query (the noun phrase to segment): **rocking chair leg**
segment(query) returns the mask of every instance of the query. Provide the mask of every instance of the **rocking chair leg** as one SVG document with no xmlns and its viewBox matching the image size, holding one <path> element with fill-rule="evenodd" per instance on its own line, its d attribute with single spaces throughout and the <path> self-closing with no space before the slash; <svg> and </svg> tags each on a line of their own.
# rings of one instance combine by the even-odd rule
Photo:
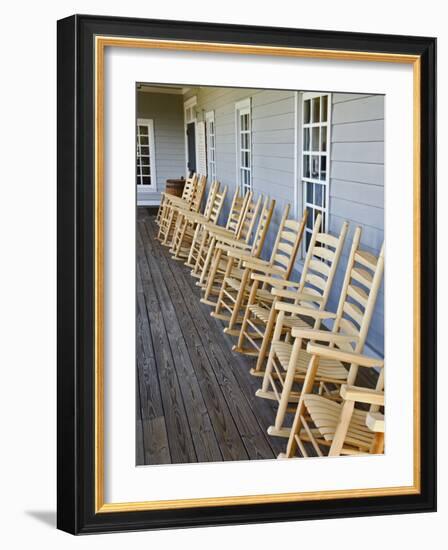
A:
<svg viewBox="0 0 448 550">
<path fill-rule="evenodd" d="M 287 446 L 286 455 L 287 459 L 293 457 L 297 451 L 297 441 L 295 437 L 296 434 L 300 434 L 302 427 L 302 418 L 305 407 L 304 396 L 312 392 L 313 386 L 319 363 L 319 357 L 315 354 L 311 359 L 308 367 L 306 376 L 303 385 L 296 411 Z M 301 347 L 301 339 L 296 339 L 296 344 L 299 340 L 299 344 Z"/>
<path fill-rule="evenodd" d="M 228 328 L 229 330 L 233 330 L 235 324 L 236 324 L 239 314 L 241 308 L 244 300 L 244 297 L 247 281 L 250 275 L 250 270 L 245 268 L 241 282 L 240 288 L 237 294 L 236 300 L 229 323 Z"/>
<path fill-rule="evenodd" d="M 288 368 L 284 382 L 279 405 L 275 420 L 275 425 L 274 427 L 276 431 L 280 431 L 283 425 L 287 410 L 291 390 L 294 382 L 295 368 L 301 348 L 301 338 L 296 338 L 291 355 Z"/>
<path fill-rule="evenodd" d="M 215 244 L 216 240 L 214 236 L 210 241 L 209 247 L 204 263 L 202 270 L 201 276 L 199 280 L 199 285 L 203 285 L 207 280 L 208 283 L 207 277 L 208 272 L 209 274 L 209 268 L 210 264 L 212 261 L 213 253 L 215 249 Z"/>
<path fill-rule="evenodd" d="M 216 273 L 218 269 L 222 251 L 218 249 L 216 253 L 208 275 L 206 288 L 204 298 L 206 300 L 208 300 L 212 290 L 215 277 Z"/>
<path fill-rule="evenodd" d="M 277 311 L 273 305 L 270 312 L 264 335 L 260 349 L 256 365 L 254 369 L 254 373 L 258 373 L 262 371 L 263 364 L 264 364 L 268 348 L 271 341 L 271 337 L 274 330 L 275 323 L 277 316 Z"/>
</svg>

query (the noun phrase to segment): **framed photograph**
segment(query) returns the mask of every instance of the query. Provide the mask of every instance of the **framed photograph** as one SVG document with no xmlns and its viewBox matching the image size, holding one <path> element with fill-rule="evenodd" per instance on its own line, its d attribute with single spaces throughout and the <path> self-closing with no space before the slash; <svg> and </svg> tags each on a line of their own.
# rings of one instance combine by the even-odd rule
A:
<svg viewBox="0 0 448 550">
<path fill-rule="evenodd" d="M 436 127 L 436 40 L 432 38 L 74 15 L 58 22 L 58 527 L 72 534 L 435 511 L 436 505 Z"/>
</svg>

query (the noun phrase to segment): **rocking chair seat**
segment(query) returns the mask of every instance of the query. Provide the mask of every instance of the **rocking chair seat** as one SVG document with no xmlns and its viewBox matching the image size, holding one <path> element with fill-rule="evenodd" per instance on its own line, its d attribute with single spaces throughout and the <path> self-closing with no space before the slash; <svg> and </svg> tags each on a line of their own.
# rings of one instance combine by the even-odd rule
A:
<svg viewBox="0 0 448 550">
<path fill-rule="evenodd" d="M 328 380 L 343 381 L 347 380 L 348 370 L 339 361 L 327 359 L 322 359 L 319 364 L 316 377 Z M 287 371 L 293 347 L 291 344 L 281 341 L 274 341 L 272 346 L 279 361 L 284 370 Z M 295 368 L 298 374 L 306 374 L 307 369 L 311 356 L 306 350 L 300 350 L 298 361 Z"/>
<path fill-rule="evenodd" d="M 313 394 L 305 394 L 304 399 L 305 405 L 313 423 L 323 437 L 327 441 L 332 441 L 334 437 L 341 415 L 342 404 L 333 401 L 321 396 Z M 356 409 L 354 409 L 345 439 L 346 444 L 368 451 L 374 440 L 375 433 L 366 426 L 366 420 L 367 412 Z"/>
</svg>

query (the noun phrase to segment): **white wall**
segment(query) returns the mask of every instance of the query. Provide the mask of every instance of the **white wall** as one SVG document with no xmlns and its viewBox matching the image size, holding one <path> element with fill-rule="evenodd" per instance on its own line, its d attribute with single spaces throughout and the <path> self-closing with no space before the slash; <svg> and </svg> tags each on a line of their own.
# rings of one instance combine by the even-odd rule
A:
<svg viewBox="0 0 448 550">
<path fill-rule="evenodd" d="M 448 120 L 447 103 L 442 99 L 448 96 L 448 37 L 443 3 L 427 0 L 423 10 L 421 2 L 393 3 L 388 0 L 379 0 L 366 11 L 365 6 L 354 0 L 341 3 L 321 0 L 318 11 L 300 3 L 277 0 L 274 10 L 271 4 L 254 6 L 237 0 L 215 3 L 204 0 L 191 3 L 172 0 L 151 4 L 130 0 L 125 3 L 117 0 L 74 0 L 69 3 L 39 2 L 19 2 L 6 4 L 2 13 L 5 23 L 0 37 L 2 52 L 1 127 L 3 157 L 0 166 L 0 220 L 2 240 L 2 263 L 0 291 L 2 344 L 0 349 L 2 367 L 0 413 L 2 421 L 1 486 L 0 512 L 2 520 L 1 540 L 4 547 L 13 549 L 39 546 L 47 549 L 144 547 L 159 548 L 181 547 L 186 550 L 239 548 L 255 544 L 257 548 L 270 550 L 284 543 L 311 549 L 371 549 L 400 547 L 411 550 L 440 545 L 445 538 L 448 507 L 448 474 L 446 468 L 440 468 L 439 514 L 411 515 L 169 531 L 74 538 L 54 530 L 55 490 L 55 249 L 55 168 L 56 138 L 55 105 L 56 19 L 75 13 L 86 13 L 283 26 L 309 27 L 353 31 L 430 35 L 439 35 L 439 119 Z M 33 177 L 17 182 L 18 169 L 24 161 L 22 148 L 23 122 L 17 115 L 29 101 L 31 92 L 35 108 L 30 112 L 32 128 L 38 131 L 38 139 L 32 139 L 27 158 L 33 169 Z M 443 207 L 448 200 L 448 172 L 443 159 L 448 149 L 447 126 L 441 124 L 439 138 L 440 163 L 439 168 L 440 193 L 439 204 Z M 441 246 L 445 247 L 448 230 L 448 216 L 440 217 Z M 448 305 L 447 285 L 440 285 L 440 310 L 445 312 Z M 448 409 L 441 402 L 439 424 L 442 428 L 448 424 Z M 448 455 L 448 443 L 442 429 L 439 450 L 441 458 Z M 448 370 L 441 367 L 438 380 L 441 388 L 448 386 Z M 440 254 L 440 274 L 445 274 L 448 267 L 446 255 Z M 447 328 L 445 315 L 440 321 L 440 335 L 445 334 Z M 21 198 L 25 187 L 26 201 Z"/>
<path fill-rule="evenodd" d="M 155 156 L 157 183 L 156 195 L 160 198 L 160 193 L 165 190 L 166 180 L 170 178 L 179 178 L 185 175 L 185 152 L 183 100 L 182 95 L 142 92 L 137 93 L 137 118 L 152 119 L 154 124 Z M 155 192 L 139 193 L 139 199 L 150 201 Z"/>
</svg>

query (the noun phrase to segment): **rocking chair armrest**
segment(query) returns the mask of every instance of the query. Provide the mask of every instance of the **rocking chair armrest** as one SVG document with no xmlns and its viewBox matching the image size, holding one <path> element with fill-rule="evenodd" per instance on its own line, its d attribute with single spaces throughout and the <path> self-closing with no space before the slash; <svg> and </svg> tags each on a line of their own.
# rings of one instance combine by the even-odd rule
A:
<svg viewBox="0 0 448 550">
<path fill-rule="evenodd" d="M 249 267 L 254 268 L 255 266 L 264 267 L 270 264 L 264 260 L 255 257 L 251 255 L 250 250 L 241 250 L 235 249 L 228 252 L 228 256 L 235 258 L 244 262 L 243 267 Z M 245 263 L 249 263 L 252 265 L 248 266 L 244 265 Z"/>
<path fill-rule="evenodd" d="M 235 233 L 232 231 L 221 226 L 216 226 L 211 223 L 212 222 L 207 222 L 206 227 L 208 231 L 209 231 L 211 235 L 217 238 L 226 237 L 230 239 L 239 240 L 235 238 Z"/>
<path fill-rule="evenodd" d="M 299 293 L 297 291 L 277 288 L 272 288 L 271 293 L 275 296 L 285 298 L 289 298 L 295 300 L 299 300 L 309 302 L 315 302 L 319 303 L 323 301 L 323 297 L 303 292 Z M 325 312 L 326 314 L 329 312 Z"/>
<path fill-rule="evenodd" d="M 185 201 L 182 201 L 182 202 L 172 205 L 172 206 L 176 208 L 183 213 L 190 213 L 197 214 L 197 212 L 195 212 L 192 210 L 191 209 L 191 204 Z"/>
<path fill-rule="evenodd" d="M 345 384 L 341 386 L 340 394 L 343 399 L 349 401 L 353 401 L 375 405 L 384 406 L 384 392 L 361 387 L 348 385 Z"/>
<path fill-rule="evenodd" d="M 259 259 L 254 258 L 243 262 L 243 266 L 260 272 L 264 274 L 277 275 L 281 277 L 285 277 L 285 272 L 281 269 L 276 266 L 270 265 L 269 261 L 265 263 L 259 263 Z M 252 260 L 255 259 L 255 262 Z M 260 261 L 264 262 L 263 260 Z M 273 279 L 276 280 L 278 279 Z"/>
<path fill-rule="evenodd" d="M 185 200 L 180 197 L 174 196 L 175 195 L 170 195 L 164 194 L 165 198 L 169 201 L 171 205 L 176 205 L 176 206 L 184 204 L 188 204 Z"/>
<path fill-rule="evenodd" d="M 227 245 L 223 243 L 218 243 L 216 246 L 217 249 L 221 250 L 229 256 L 234 257 L 231 253 L 240 251 L 239 250 L 239 249 L 233 245 Z M 247 251 L 243 249 L 241 251 L 243 254 Z"/>
<path fill-rule="evenodd" d="M 322 319 L 330 319 L 335 318 L 336 314 L 330 312 L 317 310 L 283 301 L 279 300 L 275 304 L 275 308 L 280 311 L 284 311 L 290 313 L 312 317 Z M 312 333 L 322 333 L 327 337 L 321 339 L 328 341 L 329 337 L 328 335 L 334 335 L 334 333 L 327 331 L 317 331 L 313 329 L 305 329 L 307 332 L 312 331 Z M 299 331 L 303 328 L 297 328 L 292 330 L 292 335 L 295 336 L 294 331 Z M 351 337 L 350 341 L 357 337 Z M 304 336 L 302 337 L 308 338 L 308 336 Z M 297 334 L 297 336 L 303 336 L 298 334 Z"/>
<path fill-rule="evenodd" d="M 384 361 L 378 358 L 371 357 L 366 355 L 342 350 L 335 348 L 331 348 L 313 343 L 314 342 L 309 342 L 307 346 L 307 353 L 314 355 L 318 355 L 323 358 L 334 359 L 343 362 L 358 365 L 364 367 L 384 367 Z"/>
<path fill-rule="evenodd" d="M 358 336 L 348 335 L 342 334 L 329 331 L 303 327 L 296 327 L 298 328 L 293 328 L 291 332 L 293 337 L 303 338 L 308 340 L 317 341 L 321 341 L 335 343 L 348 343 L 352 342 L 354 343 L 358 341 Z M 316 311 L 316 315 L 320 316 L 323 312 Z"/>
<path fill-rule="evenodd" d="M 371 431 L 376 432 L 385 433 L 385 426 L 384 415 L 380 412 L 368 412 L 366 416 L 366 425 Z"/>
<path fill-rule="evenodd" d="M 249 252 L 251 248 L 247 243 L 233 239 L 222 236 L 218 238 L 218 242 L 215 248 L 223 250 L 229 253 L 229 251 L 235 251 L 235 253 L 242 253 L 250 257 Z"/>
<path fill-rule="evenodd" d="M 289 281 L 285 279 L 280 279 L 268 276 L 256 272 L 251 274 L 251 279 L 266 283 L 276 287 L 299 287 L 300 283 L 292 281 Z"/>
<path fill-rule="evenodd" d="M 202 214 L 197 212 L 191 211 L 185 211 L 187 212 L 183 212 L 184 217 L 188 218 L 189 220 L 194 222 L 197 223 L 207 223 L 209 219 Z"/>
<path fill-rule="evenodd" d="M 203 222 L 203 227 L 212 234 L 212 232 L 216 234 L 220 233 L 226 236 L 234 236 L 234 233 L 226 229 L 226 228 L 211 222 L 207 220 Z"/>
</svg>

